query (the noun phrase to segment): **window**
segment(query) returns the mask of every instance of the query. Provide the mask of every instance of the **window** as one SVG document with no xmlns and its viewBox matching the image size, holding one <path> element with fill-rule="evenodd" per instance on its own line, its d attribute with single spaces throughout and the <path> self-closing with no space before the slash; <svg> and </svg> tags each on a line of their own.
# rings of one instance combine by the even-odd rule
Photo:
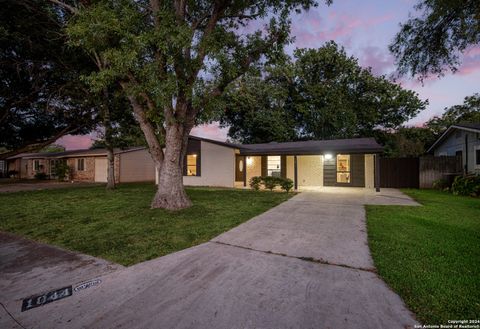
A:
<svg viewBox="0 0 480 329">
<path fill-rule="evenodd" d="M 84 171 L 85 169 L 85 159 L 81 158 L 82 159 L 77 159 L 77 171 Z"/>
<path fill-rule="evenodd" d="M 40 161 L 38 160 L 34 160 L 33 167 L 34 167 L 34 171 L 39 171 L 40 169 Z"/>
<path fill-rule="evenodd" d="M 268 156 L 267 159 L 267 174 L 268 176 L 279 177 L 281 176 L 281 157 L 279 156 Z"/>
<path fill-rule="evenodd" d="M 339 154 L 338 156 L 337 154 L 337 183 L 350 183 L 350 155 L 343 155 Z"/>
<path fill-rule="evenodd" d="M 477 168 L 480 168 L 480 146 L 477 146 L 475 150 L 475 164 Z"/>
<path fill-rule="evenodd" d="M 189 154 L 191 155 L 187 155 L 187 176 L 197 176 L 197 155 L 195 154 Z"/>
</svg>

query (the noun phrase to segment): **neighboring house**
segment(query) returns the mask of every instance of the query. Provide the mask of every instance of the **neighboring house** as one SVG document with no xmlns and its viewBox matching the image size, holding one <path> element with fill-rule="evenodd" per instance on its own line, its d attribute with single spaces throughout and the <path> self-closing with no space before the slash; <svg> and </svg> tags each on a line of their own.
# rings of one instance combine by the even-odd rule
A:
<svg viewBox="0 0 480 329">
<path fill-rule="evenodd" d="M 17 172 L 19 178 L 28 179 L 35 178 L 36 173 L 44 173 L 50 178 L 55 178 L 55 167 L 60 161 L 64 161 L 71 169 L 71 179 L 75 181 L 98 182 L 107 182 L 107 171 L 108 165 L 106 149 L 93 149 L 91 150 L 78 150 L 49 153 L 36 153 L 20 154 L 6 159 L 9 172 L 13 171 Z M 144 147 L 137 147 L 123 150 L 119 149 L 115 149 L 114 153 L 115 161 L 115 178 L 117 182 L 148 181 L 153 181 L 155 178 L 155 168 L 149 154 Z"/>
<path fill-rule="evenodd" d="M 462 163 L 465 173 L 475 173 L 480 174 L 480 123 L 471 123 L 469 124 L 459 124 L 450 126 L 436 141 L 429 149 L 428 153 L 432 152 L 436 156 L 462 156 Z"/>
<path fill-rule="evenodd" d="M 379 172 L 374 162 L 383 149 L 373 138 L 365 138 L 334 140 L 255 144 L 234 144 L 190 136 L 184 166 L 184 185 L 191 186 L 247 187 L 249 180 L 255 176 L 275 176 L 293 179 L 296 188 L 331 186 L 360 187 L 371 188 L 378 187 Z M 9 159 L 9 165 L 16 168 L 20 166 L 20 178 L 33 178 L 35 173 L 42 171 L 53 177 L 55 161 L 66 161 L 73 169 L 72 179 L 76 180 L 102 182 L 106 181 L 107 169 L 106 152 L 102 149 L 91 150 L 69 151 L 57 153 L 20 155 Z M 116 182 L 154 181 L 156 179 L 154 162 L 146 148 L 135 148 L 127 150 L 115 150 Z"/>
</svg>

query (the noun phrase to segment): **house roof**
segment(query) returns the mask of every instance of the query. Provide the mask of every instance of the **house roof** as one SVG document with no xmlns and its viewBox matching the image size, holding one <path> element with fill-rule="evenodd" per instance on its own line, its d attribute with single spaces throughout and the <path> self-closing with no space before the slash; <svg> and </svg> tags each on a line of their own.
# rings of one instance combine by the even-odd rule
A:
<svg viewBox="0 0 480 329">
<path fill-rule="evenodd" d="M 50 152 L 28 153 L 23 153 L 7 158 L 7 160 L 11 160 L 19 158 L 29 159 L 48 158 L 65 158 L 69 157 L 90 156 L 107 156 L 107 150 L 103 148 L 97 149 L 86 149 L 72 150 L 60 152 Z M 135 151 L 138 150 L 145 149 L 145 147 L 132 147 L 124 149 L 115 148 L 113 153 L 117 154 Z"/>
<path fill-rule="evenodd" d="M 437 146 L 441 145 L 442 142 L 449 137 L 453 130 L 458 129 L 473 132 L 480 133 L 480 123 L 464 123 L 460 124 L 452 125 L 446 129 L 443 133 L 427 151 L 427 153 L 429 153 L 434 150 Z"/>
<path fill-rule="evenodd" d="M 315 140 L 275 143 L 277 142 L 256 144 L 238 144 L 209 139 L 190 135 L 190 139 L 202 141 L 230 148 L 238 149 L 242 155 L 306 155 L 321 154 L 330 152 L 341 153 L 379 153 L 383 152 L 383 147 L 376 142 L 374 138 L 334 139 L 336 140 Z M 19 158 L 29 159 L 46 158 L 60 158 L 90 156 L 107 156 L 107 150 L 98 148 L 100 149 L 86 149 L 49 153 L 25 153 L 7 158 L 8 160 Z M 113 153 L 117 154 L 131 152 L 145 149 L 145 147 L 132 147 L 125 149 L 115 149 Z"/>
<path fill-rule="evenodd" d="M 239 147 L 241 155 L 306 155 L 321 154 L 330 152 L 339 153 L 379 153 L 383 152 L 383 147 L 376 142 L 374 138 L 355 138 L 353 139 L 317 140 L 290 142 L 277 143 L 249 144 L 240 145 Z"/>
</svg>

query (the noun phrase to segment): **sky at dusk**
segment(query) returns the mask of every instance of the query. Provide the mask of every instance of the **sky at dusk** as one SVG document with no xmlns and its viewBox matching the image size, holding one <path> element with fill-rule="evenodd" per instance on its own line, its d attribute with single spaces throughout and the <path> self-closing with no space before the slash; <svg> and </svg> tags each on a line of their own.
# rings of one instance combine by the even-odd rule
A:
<svg viewBox="0 0 480 329">
<path fill-rule="evenodd" d="M 363 1 L 345 0 L 334 0 L 333 4 L 328 7 L 323 4 L 307 12 L 292 16 L 292 33 L 295 37 L 295 42 L 287 48 L 290 54 L 294 48 L 319 48 L 327 41 L 332 40 L 344 47 L 348 55 L 352 55 L 359 59 L 359 63 L 365 67 L 371 67 L 374 74 L 380 75 L 384 74 L 388 76 L 395 71 L 394 60 L 387 47 L 399 30 L 399 23 L 406 21 L 410 12 L 413 13 L 414 0 L 368 0 Z M 403 78 L 401 83 L 403 87 L 414 90 L 419 94 L 420 98 L 429 100 L 429 104 L 426 110 L 410 121 L 408 125 L 421 125 L 431 117 L 442 114 L 445 107 L 462 103 L 465 97 L 480 91 L 480 46 L 469 48 L 463 56 L 462 64 L 455 74 L 448 73 L 442 78 L 429 78 L 423 85 L 414 79 Z M 225 140 L 227 136 L 227 129 L 220 129 L 218 125 L 212 124 L 194 128 L 192 135 L 221 140 Z M 86 136 L 66 136 L 57 141 L 69 149 L 89 148 L 93 135 Z"/>
</svg>

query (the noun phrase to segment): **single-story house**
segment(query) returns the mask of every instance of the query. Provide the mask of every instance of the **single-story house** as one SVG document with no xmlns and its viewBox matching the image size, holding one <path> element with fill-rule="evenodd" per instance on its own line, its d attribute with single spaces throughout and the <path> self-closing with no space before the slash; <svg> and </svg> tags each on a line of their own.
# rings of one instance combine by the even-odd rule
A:
<svg viewBox="0 0 480 329">
<path fill-rule="evenodd" d="M 107 182 L 107 171 L 108 165 L 106 149 L 88 149 L 86 150 L 77 150 L 49 153 L 25 153 L 10 157 L 6 159 L 7 163 L 8 172 L 16 172 L 17 177 L 25 179 L 33 179 L 37 173 L 44 173 L 50 178 L 55 179 L 55 167 L 59 161 L 64 161 L 71 169 L 71 179 L 75 181 L 98 182 Z M 136 147 L 125 149 L 114 149 L 115 165 L 115 178 L 117 182 L 128 182 L 151 181 L 155 181 L 155 167 L 149 154 L 144 147 Z"/>
<path fill-rule="evenodd" d="M 384 149 L 372 138 L 364 138 L 276 143 L 250 144 L 236 144 L 190 136 L 184 166 L 184 185 L 191 186 L 247 187 L 249 180 L 255 176 L 278 176 L 292 179 L 296 189 L 311 187 L 334 186 L 379 188 L 378 156 Z M 56 161 L 66 161 L 73 170 L 72 179 L 84 181 L 105 182 L 107 175 L 107 155 L 104 149 L 69 151 L 57 153 L 43 153 L 19 155 L 8 159 L 9 168 L 16 168 L 22 178 L 33 178 L 37 172 L 43 172 L 53 178 Z M 153 161 L 146 148 L 140 147 L 124 150 L 115 150 L 116 182 L 154 181 L 158 179 Z"/>
<path fill-rule="evenodd" d="M 465 173 L 473 173 L 480 174 L 480 123 L 467 123 L 465 124 L 459 124 L 450 126 L 435 142 L 429 149 L 427 153 L 432 153 L 436 156 L 462 156 L 462 163 Z"/>
<path fill-rule="evenodd" d="M 184 164 L 184 185 L 196 186 L 248 187 L 249 180 L 255 176 L 276 176 L 289 178 L 294 181 L 295 189 L 307 187 L 338 186 L 352 187 L 379 188 L 379 166 L 375 164 L 379 153 L 383 152 L 383 148 L 372 138 L 364 138 L 276 143 L 250 144 L 235 144 L 222 142 L 191 136 L 188 145 L 186 160 Z"/>
</svg>

